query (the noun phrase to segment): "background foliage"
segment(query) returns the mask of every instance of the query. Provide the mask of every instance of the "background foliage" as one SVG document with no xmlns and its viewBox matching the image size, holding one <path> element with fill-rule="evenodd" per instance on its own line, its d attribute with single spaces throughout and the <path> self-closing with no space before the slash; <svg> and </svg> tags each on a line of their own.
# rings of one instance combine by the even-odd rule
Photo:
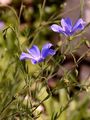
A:
<svg viewBox="0 0 90 120">
<path fill-rule="evenodd" d="M 67 1 L 61 0 L 50 0 L 46 1 L 38 0 L 39 1 L 33 0 L 26 0 L 22 1 L 14 0 L 8 5 L 0 5 L 0 20 L 4 22 L 5 26 L 0 32 L 0 120 L 59 120 L 90 120 L 90 90 L 89 86 L 90 84 L 90 69 L 87 72 L 89 73 L 85 80 L 81 81 L 80 76 L 80 69 L 82 64 L 86 63 L 90 67 L 90 62 L 85 59 L 86 57 L 90 57 L 89 41 L 82 36 L 83 32 L 80 33 L 73 37 L 72 40 L 67 43 L 65 39 L 60 35 L 55 33 L 50 30 L 50 25 L 54 23 L 59 24 L 61 18 L 63 14 L 63 9 Z M 20 61 L 19 57 L 20 57 L 21 52 L 32 46 L 33 44 L 37 44 L 41 48 L 44 43 L 49 42 L 54 43 L 54 49 L 58 51 L 54 57 L 49 57 L 42 63 L 36 65 L 32 65 L 30 61 Z M 83 44 L 87 45 L 87 50 L 81 57 L 76 54 L 78 50 Z M 72 43 L 79 37 L 79 41 L 74 44 Z M 89 25 L 88 23 L 84 31 L 86 30 Z"/>
</svg>

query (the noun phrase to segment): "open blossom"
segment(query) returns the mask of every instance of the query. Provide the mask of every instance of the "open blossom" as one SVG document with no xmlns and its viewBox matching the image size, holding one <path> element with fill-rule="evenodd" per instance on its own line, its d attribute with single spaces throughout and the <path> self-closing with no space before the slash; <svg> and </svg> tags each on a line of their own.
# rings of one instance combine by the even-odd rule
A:
<svg viewBox="0 0 90 120">
<path fill-rule="evenodd" d="M 55 50 L 51 49 L 52 44 L 50 43 L 48 43 L 43 46 L 41 52 L 39 49 L 36 45 L 34 45 L 29 49 L 27 49 L 27 52 L 29 53 L 22 52 L 20 56 L 20 60 L 28 59 L 31 60 L 32 64 L 35 64 L 41 62 L 49 55 L 53 55 L 57 52 Z"/>
<path fill-rule="evenodd" d="M 61 26 L 56 24 L 51 25 L 51 27 L 50 27 L 54 32 L 61 33 L 67 36 L 69 36 L 73 35 L 76 31 L 81 30 L 83 30 L 85 26 L 85 23 L 81 18 L 78 20 L 77 21 L 73 26 L 72 24 L 72 20 L 71 22 L 70 18 L 64 18 L 66 19 L 61 19 Z"/>
</svg>

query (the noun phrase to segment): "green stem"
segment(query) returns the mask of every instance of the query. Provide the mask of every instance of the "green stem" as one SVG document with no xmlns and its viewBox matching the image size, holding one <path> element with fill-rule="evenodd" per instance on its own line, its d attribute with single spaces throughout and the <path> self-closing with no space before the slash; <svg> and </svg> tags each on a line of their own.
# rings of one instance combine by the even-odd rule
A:
<svg viewBox="0 0 90 120">
<path fill-rule="evenodd" d="M 4 113 L 13 102 L 14 101 L 17 99 L 13 96 L 11 100 L 12 101 L 8 101 L 10 102 L 1 110 L 0 114 L 1 117 L 3 113 Z M 1 120 L 2 117 L 1 118 L 0 116 L 0 120 Z"/>
</svg>

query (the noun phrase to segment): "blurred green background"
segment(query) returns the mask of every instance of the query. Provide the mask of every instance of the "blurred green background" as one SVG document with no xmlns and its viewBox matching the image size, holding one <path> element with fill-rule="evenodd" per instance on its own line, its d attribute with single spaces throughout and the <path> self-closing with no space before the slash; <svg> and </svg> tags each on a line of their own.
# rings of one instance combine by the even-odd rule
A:
<svg viewBox="0 0 90 120">
<path fill-rule="evenodd" d="M 63 0 L 5 0 L 0 0 L 0 21 L 2 21 L 4 25 L 0 30 L 0 120 L 90 120 L 90 92 L 89 88 L 90 82 L 90 61 L 84 60 L 84 62 L 80 61 L 78 68 L 76 65 L 73 70 L 72 67 L 77 59 L 83 56 L 78 56 L 75 54 L 74 58 L 68 55 L 64 55 L 61 48 L 62 43 L 62 36 L 55 33 L 50 30 L 50 25 L 54 23 L 59 24 L 62 17 L 63 11 L 67 1 Z M 38 45 L 41 50 L 43 44 L 49 42 L 54 43 L 54 49 L 60 48 L 57 52 L 55 56 L 51 58 L 47 58 L 47 60 L 43 63 L 35 65 L 32 65 L 30 61 L 20 61 L 19 58 L 22 51 L 26 51 L 26 48 L 30 47 L 34 44 Z M 81 81 L 80 77 L 83 65 L 85 68 L 83 72 L 83 75 L 86 69 L 89 76 L 85 80 Z M 72 47 L 71 51 L 78 50 L 74 47 Z M 80 41 L 80 46 L 86 42 Z M 89 66 L 89 68 L 86 67 Z"/>
</svg>

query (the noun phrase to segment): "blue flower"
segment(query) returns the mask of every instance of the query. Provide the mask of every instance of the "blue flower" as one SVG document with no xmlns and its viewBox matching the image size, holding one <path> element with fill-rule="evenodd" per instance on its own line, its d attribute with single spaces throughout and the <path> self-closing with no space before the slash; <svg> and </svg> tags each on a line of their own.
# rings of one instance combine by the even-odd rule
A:
<svg viewBox="0 0 90 120">
<path fill-rule="evenodd" d="M 50 28 L 55 32 L 64 34 L 65 36 L 69 36 L 73 35 L 76 31 L 81 30 L 83 30 L 85 26 L 85 22 L 80 18 L 73 26 L 72 24 L 72 20 L 71 22 L 70 18 L 64 18 L 66 19 L 61 19 L 61 26 L 56 24 L 51 25 L 51 27 Z"/>
<path fill-rule="evenodd" d="M 28 59 L 31 60 L 32 64 L 34 64 L 44 61 L 45 58 L 49 55 L 53 55 L 57 52 L 55 50 L 51 49 L 52 44 L 50 43 L 48 43 L 43 46 L 41 52 L 39 49 L 36 45 L 34 45 L 29 49 L 27 49 L 27 52 L 29 53 L 22 52 L 20 56 L 20 60 Z"/>
</svg>

